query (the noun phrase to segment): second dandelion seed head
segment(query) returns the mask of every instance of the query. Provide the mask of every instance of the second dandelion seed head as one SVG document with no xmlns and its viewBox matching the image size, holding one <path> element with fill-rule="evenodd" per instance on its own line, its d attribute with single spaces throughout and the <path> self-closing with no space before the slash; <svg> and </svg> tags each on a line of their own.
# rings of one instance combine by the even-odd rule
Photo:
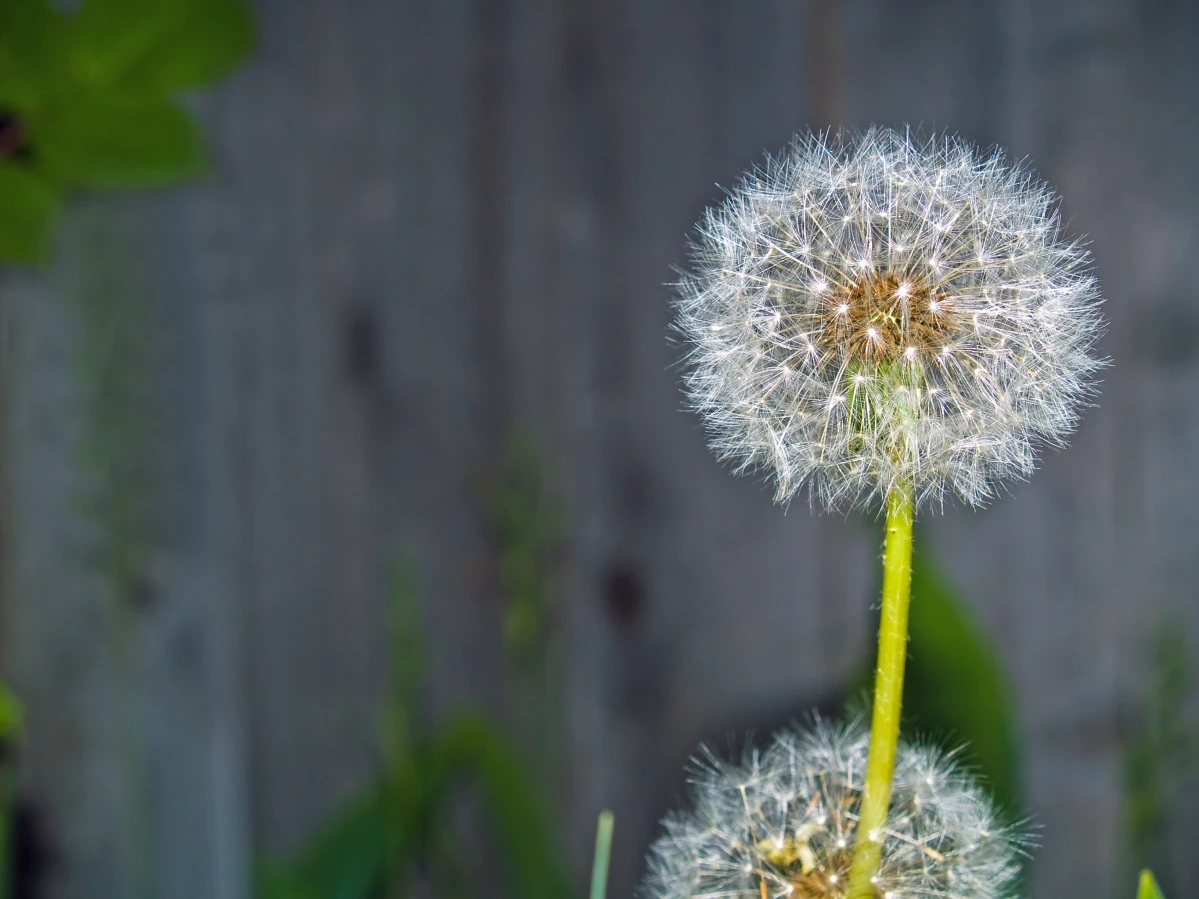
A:
<svg viewBox="0 0 1199 899">
<path fill-rule="evenodd" d="M 651 849 L 650 873 L 641 894 L 646 899 L 843 899 L 847 895 L 869 734 L 859 726 L 818 724 L 809 729 L 785 731 L 764 751 L 751 751 L 739 764 L 708 757 L 693 782 L 693 808 L 666 819 L 665 833 Z M 1006 899 L 1015 892 L 1026 835 L 999 822 L 988 796 L 943 754 L 934 749 L 901 743 L 898 750 L 892 805 L 882 834 L 882 862 L 874 881 L 876 899 Z"/>
<path fill-rule="evenodd" d="M 779 501 L 788 501 L 805 482 L 830 507 L 881 497 L 898 485 L 910 485 L 918 505 L 954 493 L 973 505 L 986 501 L 1003 478 L 1026 476 L 1034 468 L 1038 443 L 1059 443 L 1074 427 L 1093 372 L 1103 364 L 1091 351 L 1101 329 L 1098 289 L 1083 249 L 1062 238 L 1051 192 L 1026 173 L 954 139 L 919 141 L 904 133 L 877 128 L 863 134 L 798 140 L 789 153 L 747 179 L 702 223 L 691 268 L 681 279 L 677 326 L 689 341 L 688 395 L 708 424 L 714 449 L 743 468 L 764 467 L 774 475 Z"/>
</svg>

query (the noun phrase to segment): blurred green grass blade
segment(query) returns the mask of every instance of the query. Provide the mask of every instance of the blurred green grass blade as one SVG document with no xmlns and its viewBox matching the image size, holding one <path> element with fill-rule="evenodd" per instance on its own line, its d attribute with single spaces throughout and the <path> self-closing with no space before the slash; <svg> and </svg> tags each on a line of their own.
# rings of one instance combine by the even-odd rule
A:
<svg viewBox="0 0 1199 899">
<path fill-rule="evenodd" d="M 612 811 L 606 810 L 599 815 L 592 875 L 590 899 L 605 899 L 608 873 L 610 863 L 611 847 L 614 824 L 614 817 Z"/>
<path fill-rule="evenodd" d="M 1138 899 L 1165 899 L 1153 875 L 1148 869 L 1141 870 L 1137 898 Z"/>
<path fill-rule="evenodd" d="M 945 739 L 949 745 L 967 743 L 965 758 L 975 767 L 1000 809 L 1020 813 L 1018 741 L 1013 702 L 1007 680 L 997 653 L 968 607 L 926 553 L 916 552 L 913 562 L 912 597 L 909 626 L 910 648 L 905 684 L 904 713 L 916 733 Z"/>
<path fill-rule="evenodd" d="M 71 183 L 87 187 L 130 187 L 163 185 L 201 172 L 207 167 L 207 157 L 200 129 L 188 113 L 163 98 L 97 95 L 81 95 L 66 103 L 30 136 L 38 156 L 54 174 Z"/>
<path fill-rule="evenodd" d="M 39 264 L 47 261 L 51 253 L 60 213 L 60 202 L 54 191 L 38 177 L 23 167 L 13 163 L 0 162 L 0 261 L 31 264 Z M 3 733 L 6 712 L 11 711 L 11 697 L 0 691 L 0 737 Z"/>
<path fill-rule="evenodd" d="M 509 894 L 527 899 L 566 899 L 570 891 L 540 792 L 511 748 L 484 717 L 477 714 L 463 713 L 449 723 L 441 738 L 439 752 L 441 765 L 474 776 L 495 835 L 508 880 Z"/>
<path fill-rule="evenodd" d="M 84 83 L 101 87 L 111 86 L 146 58 L 181 24 L 188 10 L 188 0 L 85 0 L 71 21 L 70 51 L 72 66 L 76 74 Z"/>
<path fill-rule="evenodd" d="M 176 22 L 165 31 L 144 56 L 123 75 L 121 82 L 137 89 L 168 92 L 208 84 L 226 74 L 246 58 L 252 49 L 255 41 L 254 21 L 250 9 L 242 0 L 186 0 Z"/>
</svg>

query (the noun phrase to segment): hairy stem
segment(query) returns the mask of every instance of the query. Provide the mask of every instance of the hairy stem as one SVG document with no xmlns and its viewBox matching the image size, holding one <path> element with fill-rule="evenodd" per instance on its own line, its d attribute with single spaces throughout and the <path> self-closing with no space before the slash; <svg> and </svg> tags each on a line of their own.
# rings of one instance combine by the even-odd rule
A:
<svg viewBox="0 0 1199 899">
<path fill-rule="evenodd" d="M 908 635 L 908 615 L 911 579 L 912 532 L 914 513 L 911 484 L 900 484 L 888 493 L 884 555 L 884 572 L 877 666 L 873 702 L 870 746 L 847 899 L 874 899 L 876 893 L 873 882 L 881 861 L 883 832 L 890 803 L 899 730 Z"/>
</svg>

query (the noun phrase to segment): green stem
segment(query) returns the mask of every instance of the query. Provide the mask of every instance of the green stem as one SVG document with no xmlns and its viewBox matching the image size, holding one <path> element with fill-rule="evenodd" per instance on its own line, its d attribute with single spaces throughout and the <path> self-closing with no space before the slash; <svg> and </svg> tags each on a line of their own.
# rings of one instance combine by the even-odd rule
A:
<svg viewBox="0 0 1199 899">
<path fill-rule="evenodd" d="M 874 899 L 876 892 L 873 882 L 881 861 L 883 833 L 891 798 L 892 782 L 899 731 L 908 636 L 908 614 L 911 579 L 912 530 L 914 510 L 911 484 L 901 484 L 888 493 L 884 555 L 884 571 L 877 665 L 872 715 L 871 737 L 847 899 Z"/>
<path fill-rule="evenodd" d="M 590 899 L 604 899 L 606 891 L 607 878 L 610 858 L 614 819 L 613 812 L 606 810 L 599 815 L 592 879 Z"/>
</svg>

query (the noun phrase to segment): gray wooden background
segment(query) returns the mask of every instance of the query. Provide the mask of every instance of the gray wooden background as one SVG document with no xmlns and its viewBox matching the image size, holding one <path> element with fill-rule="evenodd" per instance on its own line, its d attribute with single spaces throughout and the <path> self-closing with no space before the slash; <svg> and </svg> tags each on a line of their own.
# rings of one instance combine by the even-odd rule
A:
<svg viewBox="0 0 1199 899">
<path fill-rule="evenodd" d="M 386 686 L 385 567 L 398 550 L 418 561 L 435 713 L 470 698 L 503 707 L 495 546 L 479 504 L 479 479 L 498 464 L 513 429 L 534 429 L 571 524 L 555 580 L 566 714 L 562 836 L 582 872 L 600 807 L 618 815 L 611 896 L 629 896 L 657 816 L 678 792 L 681 764 L 697 740 L 792 713 L 836 688 L 864 657 L 878 546 L 862 522 L 774 506 L 761 484 L 732 478 L 709 457 L 694 417 L 680 411 L 666 287 L 694 220 L 742 170 L 807 125 L 920 123 L 1027 156 L 1061 193 L 1071 229 L 1089 235 L 1106 295 L 1112 368 L 1071 449 L 1050 454 L 1036 477 L 981 514 L 951 508 L 923 534 L 968 596 L 1009 665 L 1027 745 L 1026 783 L 1044 841 L 1030 877 L 1033 897 L 1131 897 L 1131 884 L 1116 881 L 1123 838 L 1123 755 L 1147 687 L 1150 635 L 1172 619 L 1196 638 L 1199 567 L 1199 165 L 1199 7 L 1192 3 L 1065 0 L 900 3 L 881 0 L 507 0 L 260 0 L 261 52 L 238 76 L 197 100 L 219 167 L 204 183 L 132 201 L 101 197 L 76 207 L 53 272 L 5 276 L 8 501 L 1 666 L 29 706 L 21 780 L 53 848 L 46 895 L 55 899 L 244 899 L 255 852 L 290 850 L 374 769 Z M 146 505 L 115 537 L 78 505 L 80 494 L 128 482 Z M 144 419 L 100 440 L 104 466 L 81 468 L 79 446 L 95 440 L 97 409 L 144 394 Z M 1195 803 L 1186 803 L 1170 875 L 1180 897 L 1199 890 Z M 118 592 L 87 558 L 98 548 L 132 572 Z M 79 377 L 80 353 L 108 359 L 105 379 Z"/>
</svg>

